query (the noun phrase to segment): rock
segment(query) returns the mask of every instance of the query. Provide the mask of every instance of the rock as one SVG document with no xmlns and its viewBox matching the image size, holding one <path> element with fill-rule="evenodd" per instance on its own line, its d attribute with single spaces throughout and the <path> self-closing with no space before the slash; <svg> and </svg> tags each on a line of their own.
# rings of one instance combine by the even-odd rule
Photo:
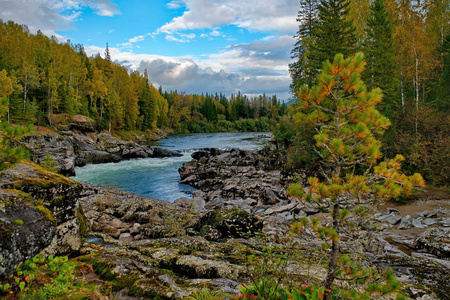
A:
<svg viewBox="0 0 450 300">
<path fill-rule="evenodd" d="M 195 210 L 200 210 L 204 209 L 205 205 L 205 201 L 201 198 L 195 198 L 195 197 L 191 199 L 186 197 L 182 197 L 175 200 L 174 203 L 175 204 L 182 207 Z"/>
<path fill-rule="evenodd" d="M 205 259 L 195 256 L 189 255 L 185 255 L 177 259 L 175 265 L 175 271 L 180 274 L 186 276 L 190 278 L 220 278 L 237 279 L 242 272 L 243 274 L 243 266 L 232 265 L 229 263 L 222 261 L 218 261 Z"/>
<path fill-rule="evenodd" d="M 0 225 L 0 277 L 9 276 L 14 270 L 18 264 L 42 252 L 48 255 L 62 255 L 69 254 L 80 249 L 81 245 L 81 234 L 86 232 L 86 222 L 83 211 L 78 202 L 82 188 L 80 184 L 58 174 L 47 171 L 32 163 L 22 163 L 0 173 Z"/>
<path fill-rule="evenodd" d="M 138 223 L 134 223 L 132 227 L 131 227 L 129 231 L 131 235 L 135 235 L 139 234 L 141 229 L 142 225 Z"/>
<path fill-rule="evenodd" d="M 417 218 L 417 217 L 413 219 L 412 222 L 412 226 L 416 228 L 424 228 L 424 227 L 421 221 L 421 218 Z"/>
<path fill-rule="evenodd" d="M 438 295 L 438 299 L 447 299 L 450 292 L 450 287 L 448 283 L 450 280 L 450 273 L 448 268 L 433 260 L 422 257 L 419 259 L 406 255 L 401 257 L 397 256 L 388 256 L 386 257 L 389 265 L 395 272 L 396 276 L 404 281 L 407 281 L 417 286 L 417 284 L 422 284 Z"/>
<path fill-rule="evenodd" d="M 394 208 L 387 208 L 387 214 L 392 214 L 396 215 L 400 214 L 399 210 L 398 210 Z"/>
<path fill-rule="evenodd" d="M 76 130 L 82 132 L 98 132 L 100 129 L 97 123 L 92 119 L 86 116 L 82 115 L 76 115 L 72 117 L 72 118 L 69 122 L 70 126 L 70 130 Z"/>
<path fill-rule="evenodd" d="M 293 209 L 298 205 L 298 202 L 295 201 L 285 205 L 272 208 L 269 208 L 265 213 L 269 215 L 270 214 L 279 213 L 292 210 Z"/>
<path fill-rule="evenodd" d="M 116 218 L 115 218 L 111 220 L 110 225 L 115 228 L 118 229 L 124 228 L 126 225 L 120 220 Z"/>
<path fill-rule="evenodd" d="M 402 217 L 394 214 L 395 213 L 390 213 L 389 215 L 385 215 L 378 218 L 376 219 L 378 220 L 387 223 L 391 225 L 395 225 L 399 223 L 402 219 Z"/>
<path fill-rule="evenodd" d="M 445 227 L 450 227 L 450 217 L 444 218 L 446 217 L 442 218 L 439 222 L 439 224 Z"/>
<path fill-rule="evenodd" d="M 432 219 L 429 218 L 424 220 L 423 221 L 422 223 L 426 226 L 430 226 L 438 223 L 438 220 L 434 218 Z"/>
<path fill-rule="evenodd" d="M 406 229 L 407 229 L 411 228 L 412 224 L 411 221 L 411 217 L 412 216 L 408 215 L 402 218 L 401 219 L 400 223 L 398 227 L 399 230 Z"/>
<path fill-rule="evenodd" d="M 19 139 L 18 143 L 30 151 L 32 161 L 41 164 L 47 159 L 48 154 L 54 162 L 54 166 L 58 172 L 64 175 L 71 176 L 75 175 L 75 167 L 90 164 L 117 162 L 124 159 L 154 157 L 160 158 L 164 157 L 183 156 L 180 153 L 162 148 L 153 148 L 149 146 L 142 146 L 132 141 L 122 141 L 106 132 L 98 133 L 98 127 L 91 119 L 77 114 L 69 124 L 58 124 L 64 128 L 63 134 L 53 133 L 39 133 L 29 134 Z"/>
<path fill-rule="evenodd" d="M 64 136 L 54 133 L 56 134 L 31 135 L 27 135 L 19 139 L 20 144 L 30 151 L 31 155 L 30 159 L 34 162 L 40 164 L 44 163 L 48 154 L 54 162 L 54 166 L 59 173 L 70 176 L 75 174 L 75 164 L 74 149 L 72 141 L 69 137 Z"/>
<path fill-rule="evenodd" d="M 211 232 L 214 232 L 214 240 L 221 238 L 234 237 L 251 236 L 262 229 L 263 224 L 259 219 L 245 211 L 236 207 L 229 209 L 220 209 L 208 212 L 193 226 L 194 229 L 202 234 L 211 238 Z M 220 234 L 220 235 L 215 231 L 213 229 L 217 230 Z"/>
<path fill-rule="evenodd" d="M 157 147 L 152 148 L 153 151 L 151 157 L 159 158 L 168 157 L 179 157 L 183 156 L 181 153 L 174 151 Z"/>
<path fill-rule="evenodd" d="M 237 205 L 254 213 L 263 205 L 266 211 L 271 205 L 284 204 L 288 198 L 286 192 L 282 179 L 282 175 L 280 171 L 274 168 L 273 163 L 262 151 L 247 151 L 239 149 L 223 150 L 215 148 L 206 148 L 195 152 L 192 155 L 193 160 L 183 164 L 179 171 L 183 183 L 188 184 L 200 190 L 205 194 L 201 196 L 206 202 L 206 208 L 209 209 L 213 207 L 224 207 L 223 204 L 230 205 Z M 237 200 L 249 198 L 253 199 L 257 202 L 247 207 Z M 214 201 L 214 205 L 209 203 Z"/>
<path fill-rule="evenodd" d="M 442 228 L 431 228 L 424 232 L 415 239 L 412 245 L 414 249 L 428 252 L 440 258 L 450 258 L 450 229 Z"/>
<path fill-rule="evenodd" d="M 133 236 L 129 233 L 121 233 L 119 237 L 118 238 L 119 240 L 128 241 L 132 241 L 134 240 Z"/>
</svg>

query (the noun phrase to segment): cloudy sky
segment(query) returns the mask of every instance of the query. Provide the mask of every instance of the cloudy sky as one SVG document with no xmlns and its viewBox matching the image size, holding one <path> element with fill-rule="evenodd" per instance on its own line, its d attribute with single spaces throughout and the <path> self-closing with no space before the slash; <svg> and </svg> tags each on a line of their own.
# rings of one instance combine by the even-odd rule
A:
<svg viewBox="0 0 450 300">
<path fill-rule="evenodd" d="M 291 50 L 295 41 L 293 37 L 297 30 L 296 15 L 298 8 L 298 0 L 177 0 L 170 1 L 150 0 L 0 0 L 0 19 L 13 21 L 20 24 L 27 24 L 32 33 L 39 29 L 47 35 L 56 35 L 61 42 L 69 38 L 74 44 L 83 44 L 88 55 L 103 53 L 108 42 L 113 60 L 132 69 L 137 69 L 142 72 L 147 69 L 150 80 L 155 86 L 162 85 L 164 90 L 176 90 L 191 93 L 209 93 L 222 92 L 228 95 L 240 91 L 245 94 L 275 94 L 281 99 L 288 100 L 290 80 L 288 70 Z"/>
</svg>

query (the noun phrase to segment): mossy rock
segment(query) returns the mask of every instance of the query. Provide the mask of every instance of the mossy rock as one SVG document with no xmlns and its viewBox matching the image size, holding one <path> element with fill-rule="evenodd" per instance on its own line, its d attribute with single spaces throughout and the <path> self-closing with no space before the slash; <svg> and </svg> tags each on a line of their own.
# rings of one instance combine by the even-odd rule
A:
<svg viewBox="0 0 450 300">
<path fill-rule="evenodd" d="M 262 229 L 263 225 L 262 221 L 258 217 L 254 216 L 243 210 L 237 207 L 229 209 L 218 209 L 205 214 L 193 228 L 206 238 L 212 240 L 218 240 L 221 238 L 226 238 L 233 237 L 237 238 L 244 237 L 253 236 Z"/>
<path fill-rule="evenodd" d="M 57 225 L 74 218 L 75 212 L 74 210 L 77 206 L 77 202 L 83 186 L 79 183 L 62 175 L 48 171 L 36 164 L 29 162 L 25 162 L 17 165 L 13 168 L 8 169 L 0 173 L 0 188 L 5 189 L 12 189 L 19 190 L 25 193 L 33 199 L 41 205 L 50 211 Z M 49 215 L 41 209 L 42 214 Z M 73 208 L 69 211 L 67 208 Z"/>
</svg>

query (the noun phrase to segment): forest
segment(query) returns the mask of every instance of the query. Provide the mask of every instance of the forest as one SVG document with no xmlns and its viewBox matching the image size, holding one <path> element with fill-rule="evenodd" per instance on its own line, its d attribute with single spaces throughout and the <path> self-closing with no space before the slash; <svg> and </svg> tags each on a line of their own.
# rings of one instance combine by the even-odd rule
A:
<svg viewBox="0 0 450 300">
<path fill-rule="evenodd" d="M 193 95 L 176 91 L 164 92 L 155 88 L 145 72 L 131 71 L 113 62 L 107 45 L 104 58 L 98 54 L 92 57 L 87 56 L 82 45 L 74 45 L 69 42 L 61 43 L 54 36 L 49 38 L 39 31 L 32 35 L 26 25 L 18 25 L 11 21 L 6 22 L 0 21 L 0 97 L 8 98 L 8 111 L 2 118 L 15 123 L 28 123 L 51 126 L 53 114 L 64 114 L 71 115 L 80 114 L 88 116 L 97 121 L 101 128 L 112 131 L 124 130 L 133 131 L 153 130 L 159 128 L 175 132 L 249 131 L 269 131 L 286 112 L 286 105 L 282 103 L 274 96 L 247 97 L 239 92 L 228 97 L 222 94 L 208 95 Z"/>
<path fill-rule="evenodd" d="M 113 62 L 107 44 L 104 55 L 87 56 L 82 45 L 69 42 L 61 43 L 54 37 L 49 38 L 39 31 L 32 35 L 26 26 L 0 20 L 0 97 L 7 99 L 7 110 L 0 118 L 19 124 L 51 125 L 54 114 L 85 115 L 95 119 L 102 129 L 115 132 L 150 131 L 160 128 L 173 132 L 265 131 L 276 129 L 277 139 L 290 147 L 291 164 L 298 168 L 316 162 L 311 128 L 294 124 L 294 117 L 298 109 L 295 99 L 301 86 L 313 87 L 323 63 L 340 53 L 347 57 L 360 52 L 364 53 L 366 65 L 362 78 L 368 89 L 379 88 L 383 91 L 383 100 L 376 108 L 393 123 L 381 139 L 383 144 L 382 152 L 385 157 L 392 158 L 399 152 L 406 157 L 405 168 L 409 173 L 421 172 L 429 184 L 448 185 L 450 164 L 450 56 L 450 25 L 449 0 L 351 0 L 301 0 L 297 21 L 299 25 L 289 70 L 292 79 L 291 90 L 294 100 L 289 108 L 274 96 L 248 97 L 239 93 L 227 96 L 220 93 L 198 95 L 175 91 L 164 91 L 153 86 L 146 72 L 131 71 Z"/>
<path fill-rule="evenodd" d="M 313 87 L 317 82 L 317 76 L 324 61 L 328 60 L 332 61 L 335 54 L 340 53 L 347 57 L 363 51 L 366 63 L 362 78 L 368 91 L 379 87 L 383 93 L 383 101 L 377 105 L 378 111 L 390 119 L 391 126 L 381 139 L 383 144 L 382 150 L 385 157 L 392 158 L 399 153 L 405 156 L 404 168 L 410 173 L 421 172 L 429 183 L 448 186 L 450 179 L 450 121 L 449 117 L 450 107 L 450 16 L 448 0 L 376 0 L 372 1 L 360 0 L 331 0 L 327 1 L 311 0 L 301 0 L 297 19 L 299 27 L 296 37 L 296 44 L 291 53 L 294 60 L 289 67 L 292 79 L 291 90 L 295 96 L 302 86 Z M 313 163 L 317 157 L 313 150 L 312 133 L 310 128 L 291 126 L 292 119 L 285 118 L 287 123 L 283 125 L 279 131 L 279 139 L 294 146 L 291 154 L 292 164 L 304 165 Z M 300 109 L 293 106 L 293 114 L 297 113 Z"/>
</svg>

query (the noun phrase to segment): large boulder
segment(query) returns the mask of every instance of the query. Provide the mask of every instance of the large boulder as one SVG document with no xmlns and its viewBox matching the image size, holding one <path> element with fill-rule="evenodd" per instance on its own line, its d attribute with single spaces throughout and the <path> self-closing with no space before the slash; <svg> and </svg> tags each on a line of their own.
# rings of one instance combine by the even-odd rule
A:
<svg viewBox="0 0 450 300">
<path fill-rule="evenodd" d="M 58 174 L 47 171 L 32 163 L 22 163 L 10 169 L 2 171 L 0 175 L 0 242 L 0 278 L 10 275 L 19 264 L 41 252 L 48 254 L 68 254 L 81 248 L 81 235 L 85 230 L 85 221 L 83 212 L 78 201 L 82 186 L 78 183 Z"/>
<path fill-rule="evenodd" d="M 92 119 L 86 116 L 82 115 L 74 115 L 69 122 L 70 128 L 70 130 L 74 130 L 86 133 L 87 132 L 97 132 L 101 129 L 100 128 L 96 122 Z"/>
<path fill-rule="evenodd" d="M 70 176 L 75 174 L 75 155 L 73 143 L 70 137 L 54 133 L 47 133 L 45 134 L 37 134 L 27 135 L 21 138 L 19 141 L 31 154 L 31 160 L 39 164 L 44 163 L 49 156 L 54 161 L 54 166 L 59 173 Z"/>
</svg>

